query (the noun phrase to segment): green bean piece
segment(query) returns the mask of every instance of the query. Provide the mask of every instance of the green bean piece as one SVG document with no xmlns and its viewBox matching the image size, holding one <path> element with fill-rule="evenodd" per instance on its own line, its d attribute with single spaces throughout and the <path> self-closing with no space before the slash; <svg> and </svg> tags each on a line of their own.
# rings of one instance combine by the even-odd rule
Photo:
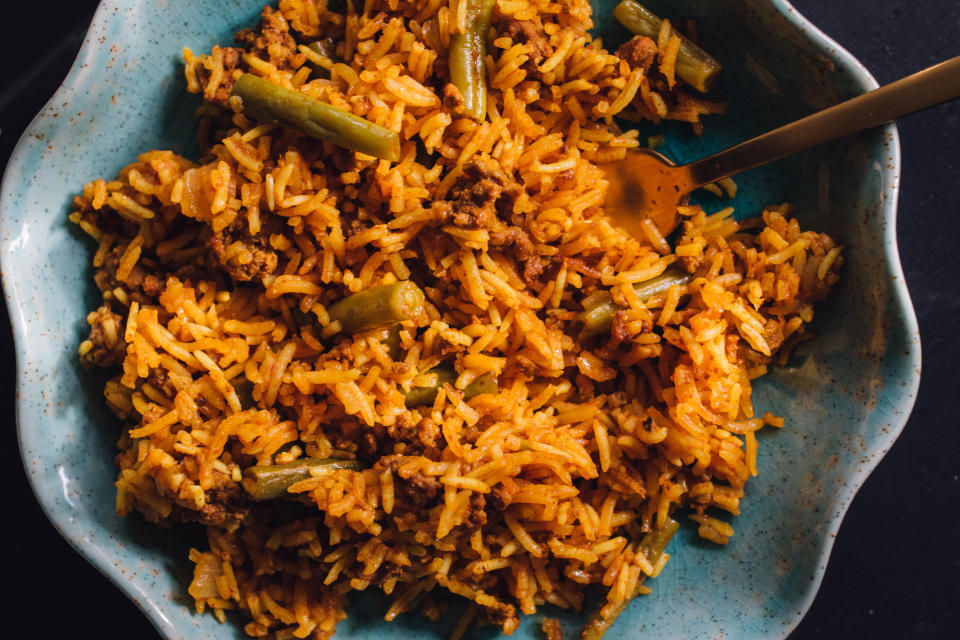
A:
<svg viewBox="0 0 960 640">
<path fill-rule="evenodd" d="M 438 367 L 429 370 L 427 373 L 437 374 L 437 381 L 435 385 L 424 387 L 414 387 L 405 393 L 405 402 L 407 407 L 432 405 L 436 398 L 439 389 L 445 384 L 454 385 L 457 375 L 452 369 Z M 498 381 L 490 374 L 484 374 L 472 381 L 463 391 L 464 400 L 469 400 L 478 395 L 485 394 L 496 394 L 499 390 Z"/>
<path fill-rule="evenodd" d="M 374 287 L 352 294 L 332 304 L 328 309 L 330 320 L 340 322 L 342 332 L 351 334 L 397 323 L 406 320 L 416 320 L 424 316 L 425 296 L 421 289 L 411 281 L 401 281 L 396 283 Z"/>
<path fill-rule="evenodd" d="M 654 529 L 646 534 L 641 541 L 640 547 L 646 557 L 654 564 L 659 561 L 660 556 L 664 553 L 667 545 L 679 527 L 679 522 L 669 517 L 664 527 L 660 528 Z"/>
<path fill-rule="evenodd" d="M 485 118 L 487 94 L 485 57 L 487 36 L 490 26 L 492 12 L 497 0 L 464 0 L 467 4 L 467 24 L 464 32 L 453 35 L 450 41 L 448 64 L 451 80 L 463 97 L 465 112 L 474 119 L 482 122 Z"/>
<path fill-rule="evenodd" d="M 311 477 L 311 469 L 318 468 L 324 468 L 331 471 L 345 469 L 357 471 L 362 469 L 362 465 L 358 462 L 353 460 L 330 458 L 323 459 L 305 458 L 287 463 L 275 465 L 258 465 L 247 468 L 243 471 L 241 484 L 247 493 L 255 500 L 260 501 L 273 500 L 286 495 L 288 489 L 295 483 Z"/>
<path fill-rule="evenodd" d="M 316 317 L 312 312 L 302 312 L 297 305 L 290 309 L 291 317 L 297 328 L 304 327 L 320 327 Z"/>
<path fill-rule="evenodd" d="M 400 324 L 393 324 L 387 331 L 385 338 L 381 342 L 386 347 L 389 357 L 395 362 L 400 360 L 403 354 L 401 337 L 400 336 Z"/>
<path fill-rule="evenodd" d="M 618 305 L 609 296 L 601 299 L 598 303 L 579 314 L 578 318 L 584 325 L 579 337 L 584 338 L 598 335 L 609 332 L 612 326 L 615 314 L 623 308 Z M 633 285 L 635 292 L 642 302 L 666 293 L 672 285 L 686 286 L 692 280 L 690 275 L 678 269 L 669 268 L 657 277 Z"/>
<path fill-rule="evenodd" d="M 240 403 L 241 407 L 245 410 L 254 407 L 256 404 L 252 395 L 254 386 L 244 375 L 240 375 L 232 381 L 232 385 Z"/>
<path fill-rule="evenodd" d="M 312 51 L 335 63 L 343 61 L 336 56 L 336 43 L 333 38 L 328 37 L 323 39 L 312 42 L 306 45 Z M 330 79 L 330 70 L 323 66 L 312 61 L 308 60 L 307 64 L 313 71 L 311 78 L 317 78 Z"/>
<path fill-rule="evenodd" d="M 676 74 L 695 89 L 703 93 L 707 91 L 722 68 L 719 62 L 697 45 L 674 29 L 671 35 L 677 35 L 682 39 L 676 62 Z M 662 20 L 642 5 L 634 0 L 623 0 L 614 8 L 613 15 L 622 25 L 635 34 L 648 37 L 656 41 L 659 35 Z"/>
<path fill-rule="evenodd" d="M 404 393 L 406 406 L 409 407 L 431 405 L 434 401 L 440 388 L 445 384 L 453 385 L 456 380 L 456 374 L 452 369 L 438 367 L 429 370 L 427 373 L 436 374 L 437 380 L 435 385 L 424 387 L 413 387 L 408 391 Z"/>
<path fill-rule="evenodd" d="M 581 640 L 600 640 L 607 631 L 625 609 L 630 600 L 639 595 L 646 576 L 642 575 L 634 591 L 621 601 L 617 603 L 602 602 L 590 617 L 581 634 Z M 655 565 L 663 554 L 668 543 L 679 528 L 679 524 L 671 518 L 664 527 L 648 532 L 640 542 L 640 548 L 651 563 Z"/>
<path fill-rule="evenodd" d="M 344 110 L 313 99 L 298 91 L 288 89 L 251 74 L 243 74 L 235 83 L 231 95 L 240 98 L 244 115 L 261 122 L 276 123 L 299 131 L 311 137 L 329 141 L 342 147 L 391 161 L 398 161 L 400 144 L 398 134 Z"/>
<path fill-rule="evenodd" d="M 328 37 L 324 39 L 315 41 L 308 44 L 307 47 L 316 53 L 325 58 L 332 60 L 336 59 L 336 43 L 333 38 Z"/>
<path fill-rule="evenodd" d="M 493 375 L 488 373 L 480 376 L 473 380 L 464 390 L 464 400 L 469 400 L 479 395 L 488 394 L 495 394 L 499 393 L 499 385 L 497 380 Z"/>
</svg>

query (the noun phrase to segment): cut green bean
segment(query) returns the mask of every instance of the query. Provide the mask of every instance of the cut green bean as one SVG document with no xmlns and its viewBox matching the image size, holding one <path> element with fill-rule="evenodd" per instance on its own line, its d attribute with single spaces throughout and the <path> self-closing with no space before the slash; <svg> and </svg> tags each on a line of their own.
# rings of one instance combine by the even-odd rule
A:
<svg viewBox="0 0 960 640">
<path fill-rule="evenodd" d="M 454 385 L 457 375 L 452 369 L 438 367 L 430 369 L 427 373 L 436 374 L 437 380 L 435 385 L 424 387 L 413 387 L 404 394 L 407 407 L 432 405 L 436 398 L 439 389 L 445 384 Z M 468 400 L 478 395 L 485 394 L 494 394 L 499 391 L 498 382 L 491 374 L 484 374 L 472 381 L 463 391 L 464 400 Z"/>
<path fill-rule="evenodd" d="M 294 323 L 298 328 L 306 326 L 320 327 L 316 315 L 311 312 L 303 312 L 296 305 L 290 309 L 291 317 Z"/>
<path fill-rule="evenodd" d="M 254 407 L 256 404 L 253 397 L 253 391 L 254 385 L 242 374 L 232 381 L 232 385 L 240 403 L 241 407 L 245 410 Z"/>
<path fill-rule="evenodd" d="M 308 49 L 321 56 L 333 62 L 336 62 L 336 44 L 333 38 L 327 38 L 312 42 L 306 45 Z M 308 60 L 307 64 L 312 68 L 314 72 L 313 76 L 328 79 L 330 75 L 329 69 L 312 61 Z"/>
<path fill-rule="evenodd" d="M 469 400 L 479 395 L 488 394 L 495 394 L 499 393 L 499 385 L 497 380 L 493 375 L 488 373 L 478 377 L 464 389 L 464 400 Z"/>
<path fill-rule="evenodd" d="M 487 86 L 485 61 L 487 36 L 490 26 L 492 12 L 497 0 L 464 0 L 467 4 L 466 10 L 467 20 L 465 31 L 451 36 L 448 63 L 451 80 L 464 99 L 464 111 L 474 119 L 482 122 L 486 115 Z"/>
<path fill-rule="evenodd" d="M 336 56 L 336 41 L 332 38 L 329 37 L 324 39 L 312 42 L 307 45 L 308 48 L 319 55 L 332 61 Z"/>
<path fill-rule="evenodd" d="M 607 631 L 625 609 L 631 599 L 640 594 L 646 576 L 641 575 L 636 587 L 628 597 L 616 603 L 606 602 L 597 607 L 581 633 L 581 640 L 600 640 Z M 665 551 L 666 546 L 679 527 L 678 523 L 671 518 L 664 527 L 651 531 L 644 536 L 640 543 L 640 549 L 652 565 L 656 565 Z"/>
<path fill-rule="evenodd" d="M 436 374 L 437 380 L 436 384 L 424 387 L 413 387 L 404 393 L 406 407 L 431 405 L 434 401 L 440 388 L 445 384 L 453 385 L 456 379 L 456 375 L 454 371 L 446 368 L 433 368 L 426 373 Z"/>
<path fill-rule="evenodd" d="M 311 477 L 311 470 L 317 468 L 325 468 L 331 471 L 345 469 L 357 471 L 362 469 L 362 465 L 358 461 L 332 458 L 322 459 L 305 458 L 291 462 L 277 465 L 258 465 L 247 468 L 243 471 L 241 484 L 245 490 L 254 500 L 263 501 L 276 499 L 287 494 L 287 490 L 295 483 Z"/>
<path fill-rule="evenodd" d="M 693 42 L 673 29 L 671 35 L 677 35 L 682 39 L 676 62 L 676 74 L 696 90 L 706 92 L 722 68 L 718 61 Z M 613 15 L 622 25 L 635 34 L 658 40 L 662 20 L 642 5 L 634 0 L 622 0 L 613 11 Z"/>
<path fill-rule="evenodd" d="M 331 305 L 328 309 L 330 320 L 339 323 L 343 332 L 350 334 L 393 324 L 406 320 L 416 320 L 424 316 L 425 297 L 421 289 L 411 281 L 401 281 L 396 283 L 374 287 L 350 295 Z"/>
<path fill-rule="evenodd" d="M 388 329 L 385 338 L 381 342 L 385 347 L 390 358 L 394 361 L 400 361 L 402 354 L 402 343 L 400 333 L 400 324 L 395 324 Z"/>
<path fill-rule="evenodd" d="M 609 332 L 612 327 L 615 315 L 624 308 L 615 303 L 610 296 L 606 296 L 578 315 L 578 319 L 583 323 L 583 328 L 579 337 L 584 338 L 598 335 Z M 685 286 L 692 280 L 690 275 L 678 269 L 670 268 L 660 275 L 651 279 L 633 285 L 635 292 L 642 302 L 666 293 L 673 284 Z"/>
<path fill-rule="evenodd" d="M 311 137 L 328 141 L 346 148 L 395 162 L 399 157 L 400 142 L 398 134 L 358 116 L 328 104 L 313 99 L 298 91 L 288 89 L 251 74 L 243 74 L 235 83 L 230 96 L 240 98 L 243 114 L 259 122 L 276 123 L 299 131 Z"/>
</svg>

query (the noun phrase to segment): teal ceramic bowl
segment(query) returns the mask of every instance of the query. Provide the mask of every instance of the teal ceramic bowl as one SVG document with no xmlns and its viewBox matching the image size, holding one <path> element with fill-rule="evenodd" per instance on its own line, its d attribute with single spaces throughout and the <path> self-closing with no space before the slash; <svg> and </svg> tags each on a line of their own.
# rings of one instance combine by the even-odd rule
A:
<svg viewBox="0 0 960 640">
<path fill-rule="evenodd" d="M 185 95 L 179 54 L 184 45 L 201 52 L 255 21 L 262 0 L 105 0 L 98 10 L 80 54 L 64 84 L 30 126 L 11 159 L 3 181 L 0 219 L 3 283 L 16 340 L 18 428 L 23 461 L 37 497 L 55 527 L 85 557 L 125 592 L 167 638 L 241 638 L 241 622 L 219 625 L 213 617 L 196 615 L 184 593 L 190 577 L 187 548 L 205 543 L 192 531 L 162 532 L 133 517 L 114 516 L 113 459 L 117 425 L 103 405 L 102 382 L 81 369 L 75 352 L 86 331 L 85 315 L 99 301 L 89 266 L 93 246 L 66 222 L 72 196 L 90 179 L 113 176 L 142 150 L 162 147 L 192 155 L 194 97 Z M 671 547 L 672 559 L 650 595 L 634 602 L 606 637 L 711 638 L 784 638 L 800 620 L 816 593 L 841 519 L 856 491 L 900 432 L 912 407 L 920 376 L 920 347 L 917 327 L 897 255 L 895 219 L 900 159 L 896 129 L 892 125 L 833 143 L 738 177 L 740 191 L 733 203 L 742 215 L 755 214 L 764 203 L 792 202 L 804 226 L 835 234 L 847 246 L 845 273 L 829 301 L 819 308 L 813 328 L 818 337 L 804 345 L 788 364 L 756 385 L 756 406 L 784 416 L 789 428 L 761 434 L 760 475 L 751 482 L 732 543 L 722 548 L 699 542 L 692 528 L 684 528 Z M 730 103 L 729 116 L 711 119 L 704 136 L 696 138 L 685 125 L 665 128 L 667 154 L 681 161 L 695 158 L 876 86 L 868 71 L 782 0 L 648 2 L 661 14 L 696 16 L 704 42 L 726 68 L 716 95 Z M 430 625 L 414 614 L 390 625 L 382 621 L 383 601 L 367 595 L 356 600 L 337 637 L 357 640 L 399 633 L 416 638 L 444 638 L 452 623 Z M 614 2 L 598 1 L 597 30 L 611 47 L 627 35 L 608 16 Z M 541 613 L 528 618 L 515 637 L 538 638 Z M 547 612 L 560 617 L 569 638 L 582 623 L 584 615 Z M 714 199 L 703 204 L 715 208 L 728 203 Z M 488 627 L 473 637 L 495 635 Z"/>
</svg>

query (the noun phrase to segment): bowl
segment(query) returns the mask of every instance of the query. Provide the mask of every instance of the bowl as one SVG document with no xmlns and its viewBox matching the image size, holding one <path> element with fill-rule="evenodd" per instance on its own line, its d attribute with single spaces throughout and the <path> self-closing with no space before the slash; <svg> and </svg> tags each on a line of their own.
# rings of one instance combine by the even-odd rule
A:
<svg viewBox="0 0 960 640">
<path fill-rule="evenodd" d="M 184 45 L 201 52 L 255 21 L 263 0 L 195 0 L 186 4 L 152 0 L 105 0 L 99 7 L 78 58 L 62 86 L 29 127 L 11 157 L 0 191 L 0 264 L 16 345 L 18 434 L 23 462 L 36 496 L 54 526 L 87 559 L 129 596 L 166 638 L 245 638 L 237 618 L 222 626 L 210 615 L 196 615 L 186 591 L 191 572 L 186 551 L 206 543 L 194 528 L 164 532 L 135 517 L 115 517 L 113 457 L 118 427 L 102 401 L 103 378 L 84 371 L 75 352 L 86 331 L 85 315 L 99 300 L 90 265 L 93 246 L 67 221 L 71 200 L 87 180 L 113 176 L 142 150 L 160 147 L 195 156 L 192 114 L 199 100 L 185 93 L 180 53 Z M 829 144 L 738 177 L 739 192 L 733 202 L 741 216 L 755 215 L 765 203 L 792 202 L 804 226 L 836 235 L 847 246 L 843 277 L 811 326 L 817 338 L 802 345 L 788 363 L 756 384 L 755 406 L 784 416 L 789 428 L 760 434 L 759 475 L 748 486 L 743 513 L 733 521 L 737 533 L 723 549 L 700 541 L 692 527 L 684 527 L 671 547 L 672 559 L 649 595 L 634 602 L 606 636 L 612 640 L 642 632 L 665 638 L 784 638 L 810 607 L 823 574 L 834 537 L 853 495 L 899 434 L 912 408 L 921 372 L 918 329 L 898 259 L 895 226 L 900 157 L 896 128 L 892 124 Z M 742 0 L 736 3 L 650 1 L 653 11 L 696 17 L 702 40 L 726 68 L 715 95 L 730 103 L 729 115 L 711 119 L 701 137 L 680 124 L 658 129 L 667 139 L 664 151 L 677 161 L 689 161 L 876 86 L 871 76 L 854 58 L 807 21 L 784 0 Z M 356 599 L 337 636 L 357 640 L 399 633 L 418 638 L 441 638 L 450 625 L 430 625 L 416 615 L 382 623 L 383 600 L 373 596 Z M 596 0 L 596 30 L 611 47 L 627 36 L 609 15 L 615 2 Z M 570 635 L 580 628 L 585 615 L 551 610 Z M 515 636 L 538 638 L 540 614 L 527 618 Z M 702 204 L 715 209 L 728 203 L 707 198 Z M 641 139 L 656 131 L 641 125 Z"/>
</svg>

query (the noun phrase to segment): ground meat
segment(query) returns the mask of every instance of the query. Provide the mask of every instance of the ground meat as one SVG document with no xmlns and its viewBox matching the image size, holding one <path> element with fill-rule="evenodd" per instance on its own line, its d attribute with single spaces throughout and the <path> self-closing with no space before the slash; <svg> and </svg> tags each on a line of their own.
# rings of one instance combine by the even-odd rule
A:
<svg viewBox="0 0 960 640">
<path fill-rule="evenodd" d="M 422 506 L 435 500 L 442 489 L 442 484 L 434 478 L 417 473 L 406 479 L 407 489 L 405 493 L 415 505 Z"/>
<path fill-rule="evenodd" d="M 377 434 L 372 430 L 363 431 L 359 444 L 359 453 L 363 458 L 374 459 L 382 455 L 380 440 L 377 438 Z"/>
<path fill-rule="evenodd" d="M 529 236 L 524 230 L 514 226 L 490 232 L 490 246 L 495 247 L 513 247 L 516 258 L 520 261 L 524 261 L 535 255 L 535 248 Z"/>
<path fill-rule="evenodd" d="M 448 223 L 453 216 L 453 206 L 451 202 L 444 200 L 432 202 L 430 206 L 430 211 L 438 225 L 444 225 Z"/>
<path fill-rule="evenodd" d="M 368 221 L 362 220 L 358 218 L 350 218 L 344 226 L 343 231 L 345 238 L 349 239 L 355 235 L 369 229 L 374 225 Z"/>
<path fill-rule="evenodd" d="M 124 281 L 120 281 L 116 275 L 120 261 L 129 243 L 121 242 L 110 249 L 104 256 L 102 265 L 94 275 L 94 280 L 98 288 L 103 292 L 112 291 L 119 286 L 130 293 L 139 289 L 145 275 L 138 263 L 131 271 L 129 275 Z"/>
<path fill-rule="evenodd" d="M 540 257 L 536 252 L 535 246 L 526 231 L 516 226 L 509 226 L 504 229 L 492 231 L 490 235 L 490 247 L 512 248 L 515 259 L 519 262 L 525 263 L 522 275 L 526 285 L 533 287 L 537 282 L 544 270 L 544 265 Z"/>
<path fill-rule="evenodd" d="M 467 530 L 471 532 L 483 526 L 487 523 L 486 504 L 486 500 L 483 494 L 479 493 L 473 493 L 469 501 L 467 512 L 464 518 L 463 525 Z"/>
<path fill-rule="evenodd" d="M 691 273 L 697 269 L 703 261 L 695 256 L 681 256 L 678 260 L 678 264 L 686 271 Z"/>
<path fill-rule="evenodd" d="M 241 523 L 249 513 L 250 507 L 250 502 L 246 493 L 239 484 L 233 482 L 225 476 L 217 476 L 222 478 L 223 482 L 213 487 L 205 493 L 205 505 L 198 511 L 181 510 L 181 518 L 185 521 L 196 521 L 206 526 L 214 526 L 229 529 L 233 529 Z"/>
<path fill-rule="evenodd" d="M 97 228 L 118 238 L 133 238 L 139 231 L 139 225 L 123 217 L 115 210 L 108 206 L 95 211 L 90 201 L 81 196 L 75 196 L 73 202 L 74 210 L 80 214 L 83 221 Z M 124 194 L 132 197 L 136 192 L 129 187 L 125 187 L 121 190 Z"/>
<path fill-rule="evenodd" d="M 169 398 L 175 397 L 178 391 L 170 379 L 165 369 L 158 367 L 152 367 L 149 371 L 146 382 Z"/>
<path fill-rule="evenodd" d="M 243 50 L 233 47 L 221 47 L 223 72 L 221 81 L 210 101 L 225 108 L 235 82 L 235 76 L 234 71 L 241 66 Z M 209 81 L 211 73 L 204 65 L 199 64 L 195 67 L 198 80 L 201 86 L 205 88 Z"/>
<path fill-rule="evenodd" d="M 491 488 L 491 498 L 493 507 L 499 511 L 505 511 L 512 502 L 512 496 L 515 492 L 515 488 L 502 484 L 498 484 Z"/>
<path fill-rule="evenodd" d="M 769 348 L 772 353 L 776 353 L 783 344 L 785 340 L 781 322 L 770 318 L 763 328 L 762 335 Z M 729 348 L 730 343 L 728 341 L 728 352 Z"/>
<path fill-rule="evenodd" d="M 531 70 L 552 54 L 554 50 L 549 43 L 549 39 L 541 26 L 532 20 L 521 20 L 509 19 L 500 31 L 500 35 L 509 37 L 515 43 L 527 44 L 530 58 L 526 66 Z"/>
<path fill-rule="evenodd" d="M 399 498 L 419 507 L 432 503 L 441 495 L 443 486 L 441 482 L 433 477 L 417 472 L 405 478 L 399 475 L 398 470 L 409 459 L 404 456 L 386 456 L 376 464 L 374 468 L 390 469 L 393 474 L 395 495 Z"/>
<path fill-rule="evenodd" d="M 445 110 L 451 113 L 459 113 L 465 103 L 465 99 L 457 87 L 451 83 L 447 83 L 443 89 L 443 106 Z"/>
<path fill-rule="evenodd" d="M 535 255 L 526 261 L 522 276 L 524 281 L 528 286 L 533 287 L 538 281 L 544 270 L 544 266 L 540 256 Z"/>
<path fill-rule="evenodd" d="M 420 441 L 424 446 L 428 453 L 432 448 L 437 450 L 437 458 L 439 458 L 439 446 L 444 443 L 440 428 L 431 418 L 423 418 L 418 425 L 418 437 Z M 434 457 L 429 454 L 428 457 Z"/>
<path fill-rule="evenodd" d="M 166 270 L 162 264 L 158 266 L 156 257 L 150 252 L 145 252 L 126 278 L 122 282 L 116 276 L 120 260 L 129 244 L 124 242 L 116 245 L 105 255 L 103 263 L 94 273 L 94 282 L 101 291 L 110 292 L 119 287 L 126 292 L 128 298 L 141 304 L 156 304 L 157 299 L 165 288 L 168 277 L 173 276 L 182 281 L 198 282 L 203 280 L 217 282 L 222 281 L 208 266 L 204 260 L 183 265 L 172 272 Z M 150 267 L 144 267 L 144 261 L 149 261 Z"/>
<path fill-rule="evenodd" d="M 624 60 L 629 64 L 631 68 L 640 68 L 645 71 L 649 69 L 655 60 L 658 50 L 656 43 L 650 38 L 642 36 L 635 36 L 630 40 L 621 45 L 617 52 L 617 56 Z"/>
<path fill-rule="evenodd" d="M 498 216 L 507 217 L 512 213 L 513 205 L 522 190 L 513 178 L 505 174 L 496 160 L 486 156 L 479 156 L 472 159 L 464 165 L 463 174 L 456 180 L 447 197 L 453 204 L 453 224 L 462 227 L 490 228 Z"/>
<path fill-rule="evenodd" d="M 220 265 L 235 282 L 259 281 L 264 277 L 273 273 L 278 268 L 278 256 L 269 243 L 269 222 L 272 218 L 267 217 L 263 219 L 264 227 L 256 236 L 250 236 L 246 220 L 238 218 L 233 224 L 219 232 L 210 232 L 207 243 Z M 227 258 L 228 250 L 237 241 L 242 243 L 253 257 L 247 264 L 239 264 Z"/>
<path fill-rule="evenodd" d="M 195 398 L 195 402 L 198 408 L 198 411 L 203 418 L 209 420 L 219 415 L 220 411 L 214 406 L 202 395 L 197 395 Z"/>
<path fill-rule="evenodd" d="M 240 45 L 258 57 L 269 62 L 281 70 L 294 71 L 304 64 L 305 56 L 297 51 L 297 44 L 294 38 L 289 32 L 289 26 L 279 11 L 267 6 L 262 11 L 260 21 L 256 29 L 244 29 L 236 34 L 235 41 Z"/>
<path fill-rule="evenodd" d="M 92 346 L 82 356 L 83 360 L 88 364 L 101 367 L 109 367 L 119 365 L 125 355 L 125 343 L 123 339 L 124 324 L 123 319 L 119 314 L 114 313 L 104 306 L 89 315 L 87 319 L 91 326 L 90 333 L 88 339 Z"/>
<path fill-rule="evenodd" d="M 159 297 L 165 287 L 164 279 L 153 274 L 149 274 L 144 277 L 142 284 L 142 289 L 145 296 L 152 299 Z"/>
<path fill-rule="evenodd" d="M 409 411 L 399 416 L 394 424 L 388 426 L 386 432 L 388 437 L 397 443 L 401 443 L 408 446 L 416 442 L 417 430 L 417 424 Z M 407 452 L 405 446 L 403 453 L 412 456 L 413 452 Z"/>
<path fill-rule="evenodd" d="M 523 353 L 519 353 L 514 358 L 514 362 L 508 365 L 516 374 L 521 375 L 527 380 L 531 380 L 535 376 L 539 369 L 539 367 L 536 363 Z"/>
<path fill-rule="evenodd" d="M 519 619 L 514 606 L 507 603 L 499 602 L 491 606 L 484 608 L 484 612 L 489 621 L 495 625 L 501 627 L 505 633 L 511 634 L 519 624 Z"/>
<path fill-rule="evenodd" d="M 443 437 L 437 424 L 431 419 L 427 417 L 419 417 L 418 413 L 408 411 L 399 415 L 396 422 L 386 429 L 386 436 L 393 441 L 393 453 L 406 456 L 419 455 L 432 459 L 440 459 L 440 447 L 443 443 Z"/>
</svg>

